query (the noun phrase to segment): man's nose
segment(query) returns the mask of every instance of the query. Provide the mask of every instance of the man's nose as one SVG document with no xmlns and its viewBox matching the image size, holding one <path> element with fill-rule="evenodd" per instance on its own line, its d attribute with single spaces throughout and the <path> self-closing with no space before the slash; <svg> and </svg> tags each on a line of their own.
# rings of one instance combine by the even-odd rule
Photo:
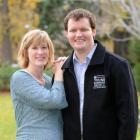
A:
<svg viewBox="0 0 140 140">
<path fill-rule="evenodd" d="M 81 36 L 82 34 L 82 32 L 78 30 L 76 33 L 76 36 Z"/>
</svg>

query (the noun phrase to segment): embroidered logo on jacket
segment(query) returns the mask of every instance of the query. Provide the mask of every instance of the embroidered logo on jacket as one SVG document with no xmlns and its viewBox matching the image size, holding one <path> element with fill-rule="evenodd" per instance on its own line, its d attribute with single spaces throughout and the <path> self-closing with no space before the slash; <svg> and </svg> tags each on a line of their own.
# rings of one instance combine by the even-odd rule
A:
<svg viewBox="0 0 140 140">
<path fill-rule="evenodd" d="M 94 78 L 94 84 L 93 89 L 106 88 L 105 81 L 105 75 L 95 75 Z"/>
</svg>

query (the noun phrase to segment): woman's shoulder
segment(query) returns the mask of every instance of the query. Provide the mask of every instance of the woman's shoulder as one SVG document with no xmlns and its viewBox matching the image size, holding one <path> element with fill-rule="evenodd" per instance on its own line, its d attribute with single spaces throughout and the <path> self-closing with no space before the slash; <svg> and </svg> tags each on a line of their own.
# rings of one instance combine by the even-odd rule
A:
<svg viewBox="0 0 140 140">
<path fill-rule="evenodd" d="M 25 69 L 20 69 L 16 71 L 12 74 L 11 79 L 16 80 L 14 79 L 22 80 L 27 78 L 28 76 L 28 74 L 23 70 Z"/>
<path fill-rule="evenodd" d="M 26 73 L 24 69 L 20 69 L 16 71 L 11 75 L 14 76 L 26 75 Z"/>
</svg>

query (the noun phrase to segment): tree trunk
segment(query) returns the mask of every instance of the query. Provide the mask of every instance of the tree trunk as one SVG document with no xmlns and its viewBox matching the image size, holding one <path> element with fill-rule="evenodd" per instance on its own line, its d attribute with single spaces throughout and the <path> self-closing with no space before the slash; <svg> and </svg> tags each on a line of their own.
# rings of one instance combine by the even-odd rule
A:
<svg viewBox="0 0 140 140">
<path fill-rule="evenodd" d="M 128 56 L 128 46 L 129 40 L 127 40 L 123 41 L 124 38 L 128 38 L 129 37 L 129 33 L 125 31 L 120 31 L 116 30 L 116 32 L 115 30 L 113 34 L 114 38 L 115 38 L 117 39 L 113 41 L 114 45 L 114 53 L 115 53 L 125 58 L 129 57 Z"/>
<path fill-rule="evenodd" d="M 7 63 L 11 63 L 12 61 L 12 51 L 10 37 L 10 21 L 8 13 L 9 13 L 8 6 L 8 1 L 6 0 L 2 0 L 2 45 L 1 52 L 2 62 Z"/>
</svg>

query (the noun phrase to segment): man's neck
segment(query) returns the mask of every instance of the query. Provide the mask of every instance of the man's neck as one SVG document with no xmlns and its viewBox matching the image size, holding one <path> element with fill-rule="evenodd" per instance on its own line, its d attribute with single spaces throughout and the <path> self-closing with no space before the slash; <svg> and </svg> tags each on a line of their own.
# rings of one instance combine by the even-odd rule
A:
<svg viewBox="0 0 140 140">
<path fill-rule="evenodd" d="M 77 51 L 76 49 L 75 54 L 80 63 L 83 63 L 85 61 L 86 57 L 90 52 L 93 48 L 92 46 L 90 49 L 86 51 L 84 50 L 79 50 Z"/>
<path fill-rule="evenodd" d="M 80 63 L 83 63 L 87 55 L 84 53 L 80 53 L 76 51 L 75 54 Z"/>
</svg>

